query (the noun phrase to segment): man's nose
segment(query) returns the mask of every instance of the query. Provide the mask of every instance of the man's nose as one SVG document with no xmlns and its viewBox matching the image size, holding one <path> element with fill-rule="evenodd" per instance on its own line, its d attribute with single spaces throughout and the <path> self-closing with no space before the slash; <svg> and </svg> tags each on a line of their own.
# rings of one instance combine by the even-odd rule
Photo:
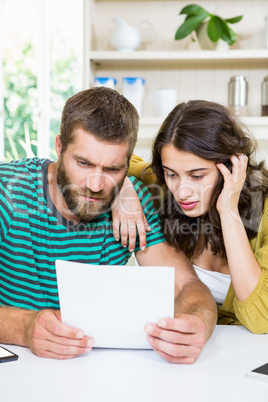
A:
<svg viewBox="0 0 268 402">
<path fill-rule="evenodd" d="M 99 172 L 94 172 L 96 173 L 91 173 L 87 175 L 87 188 L 96 193 L 101 191 L 103 190 L 104 180 L 103 173 Z"/>
</svg>

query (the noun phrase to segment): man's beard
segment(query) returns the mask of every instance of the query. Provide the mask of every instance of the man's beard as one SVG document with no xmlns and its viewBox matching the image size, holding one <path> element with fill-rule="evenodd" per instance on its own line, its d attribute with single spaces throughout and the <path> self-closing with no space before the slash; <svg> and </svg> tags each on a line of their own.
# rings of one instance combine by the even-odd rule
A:
<svg viewBox="0 0 268 402">
<path fill-rule="evenodd" d="M 70 211 L 78 218 L 83 221 L 89 221 L 106 212 L 110 211 L 111 204 L 116 197 L 120 190 L 123 184 L 125 177 L 115 186 L 109 194 L 105 193 L 101 190 L 100 192 L 93 192 L 87 188 L 85 189 L 79 188 L 75 185 L 71 183 L 70 179 L 66 172 L 66 171 L 62 157 L 60 157 L 59 162 L 57 176 L 57 183 L 67 205 Z M 83 197 L 87 197 L 97 199 L 100 201 L 89 201 L 84 199 Z"/>
</svg>

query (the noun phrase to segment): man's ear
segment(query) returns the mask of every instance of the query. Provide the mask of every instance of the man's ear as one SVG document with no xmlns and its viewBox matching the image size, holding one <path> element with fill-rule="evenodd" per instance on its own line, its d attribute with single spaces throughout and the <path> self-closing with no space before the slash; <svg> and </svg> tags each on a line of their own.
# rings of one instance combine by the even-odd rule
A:
<svg viewBox="0 0 268 402">
<path fill-rule="evenodd" d="M 55 144 L 55 148 L 58 159 L 59 158 L 61 153 L 62 147 L 60 134 L 58 134 L 56 135 Z"/>
</svg>

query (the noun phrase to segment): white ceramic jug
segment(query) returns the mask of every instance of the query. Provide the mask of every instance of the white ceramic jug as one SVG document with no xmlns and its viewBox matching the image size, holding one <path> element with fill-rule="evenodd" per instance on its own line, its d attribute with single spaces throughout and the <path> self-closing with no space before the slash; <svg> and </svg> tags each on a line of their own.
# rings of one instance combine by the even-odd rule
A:
<svg viewBox="0 0 268 402">
<path fill-rule="evenodd" d="M 112 34 L 111 39 L 111 43 L 112 47 L 118 50 L 123 51 L 133 51 L 139 48 L 143 40 L 144 40 L 150 37 L 153 31 L 153 25 L 148 21 L 142 21 L 136 25 L 147 24 L 145 25 L 149 26 L 148 32 L 142 35 L 137 27 L 131 26 L 127 23 L 121 18 L 117 16 L 112 18 L 115 25 L 115 28 Z"/>
</svg>

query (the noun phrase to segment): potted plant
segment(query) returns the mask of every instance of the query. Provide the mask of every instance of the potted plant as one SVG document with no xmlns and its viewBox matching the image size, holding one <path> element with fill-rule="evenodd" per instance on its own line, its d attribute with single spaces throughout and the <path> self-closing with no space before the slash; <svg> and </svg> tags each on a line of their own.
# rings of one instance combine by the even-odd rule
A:
<svg viewBox="0 0 268 402">
<path fill-rule="evenodd" d="M 231 45 L 238 39 L 234 31 L 230 28 L 229 24 L 233 24 L 239 22 L 243 17 L 243 15 L 232 18 L 224 19 L 214 14 L 210 13 L 200 6 L 195 4 L 192 4 L 185 7 L 181 10 L 180 15 L 186 14 L 184 22 L 180 26 L 176 32 L 175 37 L 176 41 L 182 39 L 186 37 L 194 31 L 196 31 L 197 36 L 200 42 L 200 46 L 204 49 L 211 49 L 215 48 L 217 44 L 219 39 L 221 39 Z M 205 34 L 211 45 L 210 47 L 208 43 L 202 44 L 200 36 Z"/>
</svg>

